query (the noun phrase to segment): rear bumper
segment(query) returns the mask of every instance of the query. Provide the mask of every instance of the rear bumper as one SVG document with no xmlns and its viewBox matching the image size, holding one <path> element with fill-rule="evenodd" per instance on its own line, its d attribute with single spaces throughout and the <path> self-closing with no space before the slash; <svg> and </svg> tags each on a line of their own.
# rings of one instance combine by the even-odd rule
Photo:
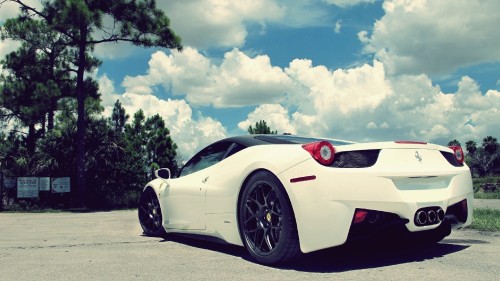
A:
<svg viewBox="0 0 500 281">
<path fill-rule="evenodd" d="M 411 172 L 403 171 L 393 172 L 381 170 L 376 168 L 350 169 L 339 169 L 321 166 L 313 160 L 307 160 L 293 167 L 278 175 L 288 193 L 296 219 L 302 252 L 306 253 L 343 244 L 353 235 L 351 230 L 356 209 L 365 209 L 390 214 L 394 220 L 389 225 L 383 226 L 378 225 L 374 229 L 360 230 L 355 234 L 359 236 L 370 236 L 374 232 L 385 228 L 400 227 L 410 233 L 436 229 L 441 223 L 419 226 L 415 223 L 415 213 L 422 208 L 433 207 L 440 208 L 447 213 L 447 220 L 456 228 L 467 226 L 472 222 L 473 196 L 471 175 L 468 167 L 451 167 L 447 170 Z M 460 219 L 455 220 L 452 206 L 464 200 L 468 203 L 464 214 Z M 302 181 L 291 183 L 292 178 L 315 176 L 313 180 Z"/>
<path fill-rule="evenodd" d="M 436 228 L 420 231 L 410 232 L 406 226 L 410 223 L 410 219 L 402 218 L 395 214 L 383 212 L 376 210 L 356 209 L 355 214 L 366 214 L 362 219 L 354 219 L 349 230 L 347 241 L 364 240 L 372 240 L 374 239 L 391 241 L 401 239 L 405 240 L 420 236 L 417 234 L 434 233 L 442 238 L 450 234 L 451 228 L 461 228 L 467 221 L 469 207 L 468 209 L 467 199 L 465 199 L 448 207 L 446 213 L 443 212 L 442 216 L 436 217 L 432 219 L 428 218 L 424 223 L 418 221 L 418 216 L 423 212 L 427 212 L 436 208 L 434 207 L 428 207 L 422 208 L 416 211 L 413 221 L 418 225 L 432 225 Z"/>
</svg>

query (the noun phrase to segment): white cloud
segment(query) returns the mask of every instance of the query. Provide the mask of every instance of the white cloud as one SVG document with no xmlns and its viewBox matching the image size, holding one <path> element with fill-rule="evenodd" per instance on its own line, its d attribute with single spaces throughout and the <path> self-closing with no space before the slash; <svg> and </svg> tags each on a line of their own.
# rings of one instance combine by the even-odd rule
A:
<svg viewBox="0 0 500 281">
<path fill-rule="evenodd" d="M 10 40 L 3 40 L 5 41 L 0 41 L 0 58 L 3 59 L 4 59 L 6 55 L 18 49 L 21 45 L 19 42 Z M 1 63 L 0 65 L 1 67 Z"/>
<path fill-rule="evenodd" d="M 244 0 L 168 0 L 157 2 L 159 7 L 163 9 L 171 20 L 171 27 L 182 39 L 184 45 L 202 49 L 214 47 L 243 47 L 251 29 L 257 27 L 261 33 L 265 32 L 266 25 L 270 23 L 296 28 L 316 26 L 330 26 L 335 23 L 332 14 L 325 8 L 325 4 L 332 4 L 342 8 L 346 8 L 365 3 L 374 3 L 376 0 L 325 0 L 321 2 L 306 0 L 256 0 L 252 1 Z"/>
<path fill-rule="evenodd" d="M 265 25 L 266 22 L 279 20 L 283 16 L 284 12 L 283 7 L 279 5 L 274 0 L 255 0 L 253 1 L 241 0 L 167 0 L 157 2 L 158 6 L 163 9 L 171 20 L 171 25 L 173 29 L 182 39 L 185 45 L 200 48 L 215 47 L 234 47 L 243 46 L 248 33 L 246 24 L 251 23 Z"/>
<path fill-rule="evenodd" d="M 0 4 L 0 23 L 2 23 L 7 19 L 12 18 L 18 15 L 20 11 L 20 5 L 16 3 L 14 3 L 10 1 L 6 1 L 5 3 Z M 39 9 L 42 7 L 41 2 L 38 0 L 26 0 L 22 2 L 29 6 L 34 8 Z"/>
<path fill-rule="evenodd" d="M 338 34 L 341 32 L 342 24 L 342 20 L 337 20 L 337 22 L 335 24 L 334 32 Z"/>
<path fill-rule="evenodd" d="M 150 95 L 153 91 L 152 86 L 160 85 L 169 90 L 175 95 L 185 95 L 187 100 L 192 104 L 201 105 L 207 105 L 211 104 L 216 107 L 235 107 L 260 104 L 279 101 L 289 89 L 291 85 L 291 81 L 281 68 L 272 66 L 268 56 L 257 56 L 252 58 L 236 49 L 226 53 L 221 65 L 216 65 L 196 50 L 188 47 L 181 52 L 174 51 L 169 55 L 159 51 L 153 54 L 149 64 L 150 68 L 147 75 L 131 77 L 126 77 L 123 82 L 123 87 L 138 94 Z"/>
<path fill-rule="evenodd" d="M 365 3 L 365 4 L 367 3 L 371 4 L 375 2 L 375 0 L 323 0 L 324 2 L 338 6 L 344 8 L 346 8 L 354 6 Z"/>
<path fill-rule="evenodd" d="M 124 93 L 120 99 L 127 112 L 132 115 L 140 109 L 143 110 L 146 116 L 150 116 L 158 114 L 165 120 L 165 124 L 170 131 L 173 139 L 177 144 L 181 154 L 190 156 L 203 147 L 208 144 L 225 137 L 227 134 L 225 129 L 221 123 L 209 117 L 206 118 L 202 116 L 194 117 L 191 107 L 183 100 L 162 100 L 152 95 L 146 95 L 130 93 Z"/>
<path fill-rule="evenodd" d="M 258 107 L 248 115 L 247 119 L 239 123 L 240 129 L 244 130 L 251 124 L 263 119 L 276 128 L 286 127 L 286 131 L 295 132 L 299 134 L 322 136 L 360 141 L 371 141 L 405 139 L 423 140 L 445 144 L 450 140 L 455 138 L 464 141 L 472 139 L 476 140 L 500 131 L 500 109 L 500 91 L 490 90 L 483 94 L 474 80 L 466 76 L 461 79 L 456 93 L 443 93 L 439 87 L 434 85 L 428 75 L 410 75 L 386 76 L 384 66 L 379 62 L 347 70 L 339 69 L 332 72 L 323 66 L 314 66 L 308 60 L 294 60 L 285 71 L 294 81 L 300 90 L 289 100 L 287 105 L 271 104 Z"/>
<path fill-rule="evenodd" d="M 382 64 L 376 61 L 373 66 L 366 64 L 360 67 L 346 70 L 339 69 L 334 71 L 329 70 L 323 66 L 312 66 L 311 60 L 296 60 L 290 62 L 290 66 L 286 70 L 287 73 L 297 84 L 306 89 L 305 93 L 299 93 L 299 99 L 302 99 L 303 94 L 309 97 L 304 101 L 297 101 L 297 106 L 307 114 L 316 113 L 331 113 L 333 118 L 338 115 L 348 115 L 358 112 L 364 112 L 376 108 L 385 97 L 391 94 L 389 86 L 385 80 L 385 72 Z"/>
<path fill-rule="evenodd" d="M 6 2 L 0 5 L 0 25 L 2 25 L 7 19 L 15 17 L 19 12 L 19 5 L 15 3 L 10 2 Z M 8 40 L 0 40 L 0 59 L 4 59 L 6 55 L 18 49 L 21 45 L 19 42 L 7 39 Z M 28 1 L 27 4 L 29 4 L 34 1 Z M 0 65 L 0 71 L 1 69 L 1 63 Z"/>
<path fill-rule="evenodd" d="M 100 59 L 117 60 L 122 59 L 136 55 L 144 52 L 144 47 L 136 46 L 129 42 L 119 41 L 117 42 L 109 42 L 96 44 L 94 47 L 94 55 Z M 108 32 L 114 27 L 115 33 L 119 29 L 111 16 L 107 15 L 103 16 L 102 24 L 103 28 L 100 30 L 98 29 L 93 32 L 92 37 L 96 40 L 102 40 L 106 39 L 110 36 Z"/>
<path fill-rule="evenodd" d="M 118 98 L 128 114 L 131 116 L 140 109 L 142 109 L 146 117 L 152 116 L 158 114 L 164 119 L 166 126 L 170 131 L 173 139 L 179 147 L 179 152 L 183 158 L 187 158 L 191 156 L 200 149 L 209 144 L 217 140 L 224 138 L 227 134 L 226 130 L 220 122 L 209 117 L 205 117 L 198 113 L 197 116 L 193 116 L 192 109 L 185 100 L 173 100 L 175 99 L 162 100 L 151 94 L 137 93 L 133 91 L 138 88 L 133 88 L 120 95 L 116 94 L 112 81 L 105 75 L 99 77 L 99 83 L 102 101 L 105 108 L 105 116 L 110 116 L 115 102 Z"/>
<path fill-rule="evenodd" d="M 294 59 L 286 69 L 273 66 L 267 56 L 251 57 L 236 49 L 226 53 L 223 60 L 217 64 L 191 47 L 181 52 L 174 51 L 169 55 L 162 52 L 155 53 L 150 60 L 147 74 L 124 79 L 123 84 L 127 93 L 134 93 L 134 104 L 150 108 L 162 107 L 151 105 L 152 94 L 158 85 L 178 96 L 186 96 L 185 107 L 189 105 L 227 107 L 257 105 L 244 121 L 238 122 L 238 128 L 244 133 L 249 126 L 264 119 L 273 130 L 309 135 L 325 136 L 362 141 L 402 139 L 414 139 L 444 143 L 454 138 L 477 139 L 500 130 L 495 121 L 500 119 L 500 93 L 495 90 L 489 90 L 484 94 L 472 78 L 465 76 L 460 79 L 456 93 L 445 93 L 426 75 L 387 75 L 385 65 L 378 61 L 352 68 L 331 70 L 322 65 L 314 66 L 310 60 Z M 218 136 L 227 134 L 220 123 L 214 127 Z M 189 113 L 190 118 L 197 124 L 206 118 L 195 118 Z M 140 103 L 141 96 L 150 103 Z M 168 109 L 173 105 L 165 105 Z"/>
<path fill-rule="evenodd" d="M 459 68 L 485 62 L 500 61 L 500 28 L 500 2 L 496 0 L 468 1 L 442 0 L 438 1 L 418 0 L 386 0 L 383 5 L 386 14 L 375 23 L 371 32 L 363 31 L 358 34 L 359 39 L 364 43 L 366 52 L 375 54 L 377 59 L 383 62 L 389 73 L 401 73 L 418 74 L 422 73 L 442 75 L 452 73 Z"/>
<path fill-rule="evenodd" d="M 111 116 L 112 110 L 113 107 L 116 101 L 120 99 L 120 95 L 115 92 L 114 81 L 113 81 L 105 74 L 99 77 L 97 77 L 97 71 L 96 73 L 95 72 L 96 76 L 94 79 L 96 79 L 98 83 L 99 87 L 99 91 L 101 95 L 101 105 L 104 107 L 106 116 Z"/>
<path fill-rule="evenodd" d="M 102 43 L 95 45 L 94 53 L 97 58 L 102 59 L 109 59 L 113 60 L 122 59 L 129 57 L 133 54 L 133 52 L 138 50 L 141 47 L 133 46 L 132 44 L 125 42 L 116 42 L 118 43 L 111 42 L 106 43 Z"/>
<path fill-rule="evenodd" d="M 332 15 L 317 1 L 303 0 L 277 0 L 281 6 L 285 7 L 285 13 L 283 17 L 278 21 L 279 24 L 290 27 L 295 28 L 299 28 L 317 26 L 331 26 L 332 22 Z"/>
<path fill-rule="evenodd" d="M 242 130 L 246 132 L 250 126 L 255 127 L 256 123 L 264 119 L 271 130 L 275 130 L 279 133 L 290 133 L 295 134 L 296 132 L 295 128 L 290 124 L 288 110 L 281 105 L 277 104 L 265 104 L 258 107 L 252 112 L 249 114 L 247 119 L 239 123 L 238 122 L 238 127 Z"/>
<path fill-rule="evenodd" d="M 368 129 L 377 129 L 378 127 L 376 123 L 372 121 L 373 122 L 368 123 L 366 127 Z"/>
</svg>

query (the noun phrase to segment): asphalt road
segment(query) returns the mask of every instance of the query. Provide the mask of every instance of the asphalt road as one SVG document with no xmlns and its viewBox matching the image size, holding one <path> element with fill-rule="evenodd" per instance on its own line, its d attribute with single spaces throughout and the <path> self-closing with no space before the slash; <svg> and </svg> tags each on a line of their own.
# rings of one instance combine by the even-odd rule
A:
<svg viewBox="0 0 500 281">
<path fill-rule="evenodd" d="M 275 268 L 256 264 L 251 261 L 243 248 L 179 237 L 153 238 L 143 236 L 134 211 L 114 211 L 94 213 L 60 213 L 22 214 L 0 213 L 0 280 L 203 280 L 421 280 L 497 280 L 500 275 L 500 232 L 486 233 L 469 230 L 454 231 L 447 239 L 431 247 L 347 247 L 327 250 L 307 255 L 287 267 Z"/>
</svg>

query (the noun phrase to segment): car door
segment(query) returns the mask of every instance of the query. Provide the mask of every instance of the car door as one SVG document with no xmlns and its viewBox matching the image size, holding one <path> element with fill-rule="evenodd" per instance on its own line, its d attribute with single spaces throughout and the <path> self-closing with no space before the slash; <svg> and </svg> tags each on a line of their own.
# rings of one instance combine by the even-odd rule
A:
<svg viewBox="0 0 500 281">
<path fill-rule="evenodd" d="M 213 166 L 222 160 L 225 156 L 226 150 L 230 147 L 231 143 L 227 142 L 219 142 L 205 148 L 186 163 L 179 173 L 179 177 L 171 180 L 168 190 L 168 195 L 166 198 L 166 214 L 167 218 L 165 218 L 166 227 L 171 229 L 200 230 L 205 229 L 206 197 L 207 183 Z"/>
</svg>

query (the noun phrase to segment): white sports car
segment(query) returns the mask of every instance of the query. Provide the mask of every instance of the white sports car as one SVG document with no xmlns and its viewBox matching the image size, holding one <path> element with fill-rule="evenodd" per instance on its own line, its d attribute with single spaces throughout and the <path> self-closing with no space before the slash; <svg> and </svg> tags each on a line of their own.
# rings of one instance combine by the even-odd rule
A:
<svg viewBox="0 0 500 281">
<path fill-rule="evenodd" d="M 256 261 L 266 264 L 275 264 L 289 261 L 300 254 L 337 246 L 363 237 L 385 237 L 389 234 L 398 236 L 423 237 L 436 242 L 449 235 L 451 228 L 458 228 L 469 225 L 472 220 L 473 191 L 470 170 L 464 163 L 464 156 L 461 147 L 446 147 L 422 142 L 404 141 L 372 143 L 355 143 L 330 139 L 303 137 L 288 135 L 248 135 L 224 139 L 207 146 L 187 162 L 176 177 L 172 177 L 168 169 L 159 169 L 156 173 L 157 178 L 146 185 L 142 194 L 138 210 L 140 223 L 146 235 L 157 236 L 167 233 L 197 234 L 219 238 L 231 244 L 244 246 Z"/>
</svg>

